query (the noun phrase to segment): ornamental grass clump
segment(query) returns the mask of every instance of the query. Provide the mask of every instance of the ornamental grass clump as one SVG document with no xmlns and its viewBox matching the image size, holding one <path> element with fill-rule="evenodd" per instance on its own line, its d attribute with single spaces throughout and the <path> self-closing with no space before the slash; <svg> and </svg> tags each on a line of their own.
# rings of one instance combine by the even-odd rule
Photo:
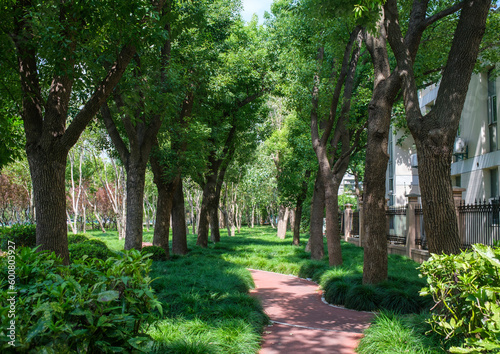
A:
<svg viewBox="0 0 500 354">
<path fill-rule="evenodd" d="M 446 341 L 453 339 L 461 341 L 463 345 L 450 347 L 450 353 L 461 353 L 500 352 L 500 248 L 477 244 L 472 246 L 472 250 L 456 255 L 432 255 L 428 261 L 423 263 L 420 269 L 422 275 L 427 277 L 428 286 L 422 290 L 422 295 L 431 294 L 435 304 L 432 316 L 429 322 L 435 332 L 443 336 Z"/>
<path fill-rule="evenodd" d="M 11 320 L 8 316 L 9 303 L 0 303 L 1 324 L 0 335 L 0 352 L 5 353 L 102 353 L 121 352 L 128 353 L 152 349 L 153 341 L 147 333 L 148 327 L 156 321 L 163 311 L 150 286 L 151 280 L 148 275 L 152 261 L 135 250 L 125 251 L 123 255 L 103 260 L 84 257 L 65 267 L 55 253 L 39 252 L 30 248 L 19 248 L 15 254 L 16 276 L 15 288 L 16 293 L 15 347 L 11 346 L 6 332 Z M 0 257 L 0 290 L 3 298 L 8 297 L 7 268 L 7 257 Z"/>
</svg>

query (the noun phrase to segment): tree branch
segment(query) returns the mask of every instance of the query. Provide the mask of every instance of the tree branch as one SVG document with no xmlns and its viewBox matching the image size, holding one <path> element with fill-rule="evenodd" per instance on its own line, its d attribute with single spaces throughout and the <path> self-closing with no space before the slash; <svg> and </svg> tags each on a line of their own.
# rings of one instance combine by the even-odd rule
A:
<svg viewBox="0 0 500 354">
<path fill-rule="evenodd" d="M 104 80 L 99 84 L 91 97 L 76 116 L 66 131 L 61 141 L 61 148 L 68 150 L 74 145 L 85 128 L 101 107 L 112 92 L 113 88 L 117 85 L 136 51 L 136 47 L 133 45 L 125 45 L 122 49 L 115 63 L 113 64 Z"/>
<path fill-rule="evenodd" d="M 130 153 L 126 145 L 122 139 L 117 129 L 112 117 L 108 104 L 105 102 L 101 108 L 101 114 L 103 118 L 106 128 L 111 139 L 121 157 L 122 161 L 125 166 L 128 166 L 128 162 L 130 155 Z"/>
<path fill-rule="evenodd" d="M 425 20 L 421 25 L 423 26 L 423 30 L 429 26 L 439 20 L 456 12 L 463 8 L 464 4 L 463 0 L 462 2 L 456 4 L 444 10 L 425 19 Z"/>
</svg>

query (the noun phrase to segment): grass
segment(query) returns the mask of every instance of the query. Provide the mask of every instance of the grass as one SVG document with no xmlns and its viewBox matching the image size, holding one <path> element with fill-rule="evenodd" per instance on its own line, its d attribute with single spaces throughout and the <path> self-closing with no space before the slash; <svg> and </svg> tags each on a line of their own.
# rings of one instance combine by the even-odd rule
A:
<svg viewBox="0 0 500 354">
<path fill-rule="evenodd" d="M 370 354 L 374 353 L 385 354 L 396 354 L 400 353 L 419 354 L 435 354 L 444 352 L 440 344 L 440 339 L 435 335 L 429 335 L 430 327 L 425 322 L 429 314 L 396 315 L 389 312 L 383 312 L 376 317 L 370 327 L 364 331 L 364 335 L 357 349 L 358 354 Z"/>
<path fill-rule="evenodd" d="M 279 240 L 271 227 L 257 227 L 253 229 L 245 228 L 235 237 L 226 237 L 222 229 L 222 241 L 203 249 L 195 245 L 196 235 L 188 235 L 189 254 L 185 256 L 173 256 L 169 262 L 154 262 L 151 275 L 155 280 L 152 285 L 164 307 L 164 318 L 149 332 L 156 341 L 158 353 L 254 353 L 258 351 L 261 332 L 267 320 L 258 302 L 247 293 L 254 286 L 251 276 L 246 268 L 260 269 L 312 279 L 321 285 L 329 302 L 366 310 L 385 308 L 400 313 L 418 312 L 430 304 L 418 296 L 418 290 L 426 284 L 418 276 L 417 263 L 402 256 L 389 255 L 389 280 L 374 287 L 362 285 L 363 249 L 350 244 L 342 242 L 343 266 L 330 269 L 326 255 L 323 260 L 311 261 L 309 253 L 304 251 L 306 238 L 301 246 L 291 246 L 291 234 L 284 240 Z M 408 327 L 411 316 L 425 321 L 417 315 L 389 315 L 385 314 L 376 317 L 370 331 L 366 332 L 360 350 L 370 354 L 370 341 L 384 340 L 397 343 L 404 341 L 413 343 L 410 353 L 434 353 L 435 344 L 429 344 L 421 332 Z M 123 250 L 123 240 L 119 241 L 116 232 L 103 233 L 94 231 L 89 234 L 106 242 L 111 250 Z M 153 237 L 151 232 L 145 232 L 144 241 L 150 241 Z M 407 337 L 396 335 L 399 330 L 403 331 Z M 387 353 L 405 352 L 387 349 Z M 382 335 L 385 330 L 390 334 Z M 378 328 L 383 328 L 378 332 L 374 331 Z"/>
</svg>

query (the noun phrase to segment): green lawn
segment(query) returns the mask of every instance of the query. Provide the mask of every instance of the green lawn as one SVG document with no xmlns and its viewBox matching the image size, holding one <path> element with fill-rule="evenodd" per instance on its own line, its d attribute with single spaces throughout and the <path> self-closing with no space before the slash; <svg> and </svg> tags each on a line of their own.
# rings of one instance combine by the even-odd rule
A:
<svg viewBox="0 0 500 354">
<path fill-rule="evenodd" d="M 257 301 L 248 295 L 248 290 L 254 285 L 250 273 L 246 268 L 260 269 L 312 279 L 324 287 L 339 277 L 349 277 L 360 280 L 363 266 L 363 252 L 361 248 L 346 243 L 342 243 L 343 266 L 334 268 L 329 267 L 326 256 L 322 261 L 312 261 L 304 250 L 307 239 L 303 238 L 301 247 L 292 246 L 290 233 L 284 241 L 276 238 L 276 230 L 266 227 L 244 228 L 236 237 L 227 237 L 225 231 L 221 229 L 222 237 L 221 243 L 211 244 L 206 250 L 196 246 L 196 235 L 188 235 L 189 254 L 185 256 L 173 256 L 169 262 L 154 262 L 151 277 L 155 279 L 153 286 L 164 307 L 164 317 L 150 332 L 157 342 L 158 353 L 254 353 L 258 351 L 261 332 L 268 320 Z M 395 348 L 402 348 L 398 341 L 409 342 L 408 347 L 404 347 L 406 353 L 438 353 L 435 342 L 428 341 L 423 334 L 428 328 L 423 324 L 425 315 L 390 315 L 375 318 L 372 332 L 368 330 L 360 348 L 360 353 L 373 353 L 373 347 L 388 341 L 395 344 Z M 424 282 L 418 276 L 417 264 L 405 257 L 389 255 L 389 283 L 385 285 L 389 288 L 399 287 L 398 291 L 415 292 Z M 116 232 L 105 233 L 94 231 L 90 235 L 99 238 L 108 244 L 109 248 L 117 251 L 123 249 L 123 241 L 118 240 Z M 388 333 L 404 332 L 405 338 L 386 336 L 384 330 Z M 144 241 L 152 241 L 152 231 L 145 232 Z M 394 349 L 388 348 L 386 354 Z M 421 323 L 420 327 L 414 324 Z"/>
</svg>

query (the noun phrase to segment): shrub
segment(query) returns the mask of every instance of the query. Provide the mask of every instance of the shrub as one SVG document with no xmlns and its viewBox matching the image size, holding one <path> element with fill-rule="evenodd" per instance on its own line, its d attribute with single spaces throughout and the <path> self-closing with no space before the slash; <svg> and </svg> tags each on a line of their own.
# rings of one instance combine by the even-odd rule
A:
<svg viewBox="0 0 500 354">
<path fill-rule="evenodd" d="M 77 243 L 81 243 L 89 240 L 90 239 L 86 236 L 82 234 L 70 234 L 72 235 L 68 235 L 68 243 L 69 245 Z"/>
<path fill-rule="evenodd" d="M 14 242 L 17 248 L 22 246 L 29 247 L 36 247 L 36 225 L 29 224 L 31 225 L 14 225 L 9 228 L 5 227 L 0 230 L 0 246 L 2 250 L 7 250 L 8 241 Z"/>
<path fill-rule="evenodd" d="M 11 320 L 8 316 L 10 303 L 4 302 L 0 304 L 1 323 L 0 336 L 0 349 L 1 353 L 18 352 L 37 352 L 56 353 L 83 352 L 96 353 L 149 351 L 152 347 L 152 340 L 146 333 L 147 327 L 157 319 L 157 313 L 163 311 L 150 287 L 151 280 L 148 275 L 152 262 L 137 251 L 126 251 L 123 257 L 114 257 L 104 261 L 97 259 L 78 260 L 68 266 L 63 266 L 61 259 L 56 257 L 54 253 L 41 252 L 28 248 L 20 248 L 8 256 L 15 260 L 16 272 L 16 289 L 15 348 L 7 343 L 13 339 L 7 337 L 7 331 Z M 1 257 L 0 262 L 0 287 L 1 295 L 7 297 L 7 281 L 8 257 Z"/>
<path fill-rule="evenodd" d="M 472 246 L 473 250 L 456 255 L 434 255 L 420 267 L 421 273 L 428 278 L 428 287 L 422 290 L 422 295 L 431 294 L 436 304 L 433 314 L 429 322 L 434 331 L 444 336 L 448 339 L 457 337 L 463 341 L 462 347 L 452 347 L 449 351 L 459 353 L 482 352 L 500 352 L 500 249 L 477 244 Z"/>
<path fill-rule="evenodd" d="M 167 255 L 164 249 L 158 246 L 147 246 L 142 248 L 141 252 L 143 255 L 150 254 L 151 254 L 150 258 L 154 261 L 163 261 L 167 260 Z"/>
<path fill-rule="evenodd" d="M 101 260 L 105 260 L 110 257 L 113 256 L 113 252 L 110 251 L 106 245 L 106 244 L 99 240 L 90 240 L 80 243 L 70 244 L 68 247 L 69 251 L 70 261 L 73 261 L 78 259 L 82 259 L 85 254 L 89 258 L 97 258 Z"/>
</svg>

